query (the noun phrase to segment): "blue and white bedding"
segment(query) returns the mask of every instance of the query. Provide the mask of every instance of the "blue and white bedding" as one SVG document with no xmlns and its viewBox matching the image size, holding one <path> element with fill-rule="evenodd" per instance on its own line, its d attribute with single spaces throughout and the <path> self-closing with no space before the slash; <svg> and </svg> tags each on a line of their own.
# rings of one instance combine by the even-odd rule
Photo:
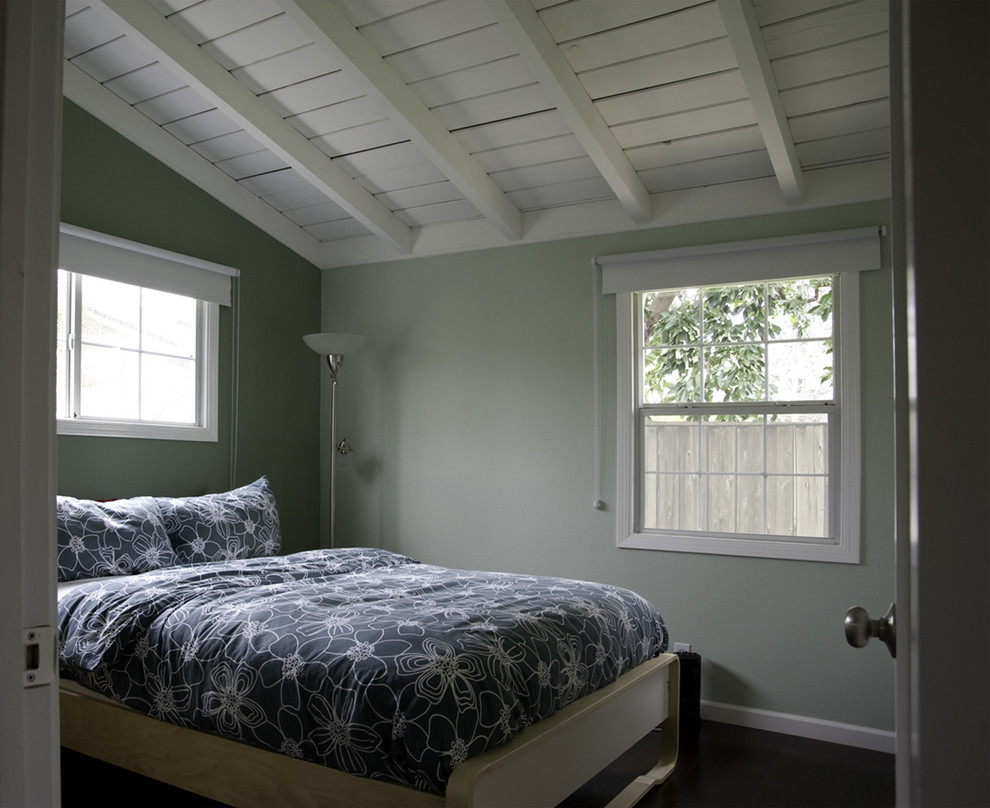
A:
<svg viewBox="0 0 990 808">
<path fill-rule="evenodd" d="M 179 564 L 276 555 L 281 547 L 280 522 L 276 502 L 267 477 L 261 477 L 253 483 L 222 493 L 180 498 L 136 497 L 105 502 L 62 496 L 56 497 L 57 553 L 57 577 L 60 582 L 106 576 L 134 574 Z"/>
<path fill-rule="evenodd" d="M 344 771 L 443 793 L 450 773 L 462 761 L 500 743 L 666 649 L 668 637 L 662 618 L 651 604 L 630 591 L 606 585 L 553 578 L 445 569 L 381 550 L 354 548 L 194 564 L 67 585 L 58 602 L 61 674 L 150 716 L 324 764 Z"/>
</svg>

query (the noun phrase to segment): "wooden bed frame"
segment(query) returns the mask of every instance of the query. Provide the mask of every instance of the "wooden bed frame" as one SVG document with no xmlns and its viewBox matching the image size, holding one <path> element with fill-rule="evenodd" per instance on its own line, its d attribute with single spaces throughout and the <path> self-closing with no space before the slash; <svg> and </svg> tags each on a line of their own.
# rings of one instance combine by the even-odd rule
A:
<svg viewBox="0 0 990 808">
<path fill-rule="evenodd" d="M 494 808 L 556 805 L 658 725 L 662 725 L 661 755 L 655 767 L 628 785 L 608 807 L 632 806 L 673 771 L 677 757 L 679 714 L 679 662 L 675 654 L 664 654 L 624 674 L 619 679 L 519 733 L 513 740 L 468 760 L 454 770 L 444 797 L 403 786 L 353 775 L 206 733 L 158 721 L 67 682 L 61 684 L 61 746 L 233 806 L 361 806 L 391 808 L 402 806 L 490 806 Z"/>
</svg>

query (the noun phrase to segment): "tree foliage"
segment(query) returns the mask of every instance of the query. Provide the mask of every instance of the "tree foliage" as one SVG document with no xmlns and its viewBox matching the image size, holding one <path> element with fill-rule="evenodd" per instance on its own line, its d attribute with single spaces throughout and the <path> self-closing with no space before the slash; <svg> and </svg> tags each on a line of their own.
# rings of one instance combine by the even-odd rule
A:
<svg viewBox="0 0 990 808">
<path fill-rule="evenodd" d="M 817 324 L 830 323 L 832 312 L 832 278 L 802 280 L 654 292 L 643 294 L 645 364 L 644 372 L 647 400 L 659 402 L 734 402 L 763 401 L 775 393 L 767 377 L 767 343 L 779 339 L 804 338 Z M 823 369 L 823 382 L 831 377 L 831 366 Z"/>
</svg>

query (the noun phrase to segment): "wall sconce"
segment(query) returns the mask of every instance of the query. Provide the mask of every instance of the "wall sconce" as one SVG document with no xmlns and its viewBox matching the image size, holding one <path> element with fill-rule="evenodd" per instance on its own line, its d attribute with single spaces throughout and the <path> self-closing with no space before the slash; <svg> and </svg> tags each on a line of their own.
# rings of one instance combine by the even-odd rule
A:
<svg viewBox="0 0 990 808">
<path fill-rule="evenodd" d="M 336 389 L 340 370 L 344 360 L 344 355 L 353 352 L 363 345 L 365 338 L 360 335 L 345 333 L 315 333 L 303 336 L 304 343 L 317 353 L 326 357 L 331 379 L 331 395 L 330 444 L 331 448 L 330 467 L 329 548 L 335 547 L 335 525 L 337 454 L 350 455 L 354 450 L 345 438 L 338 443 L 336 433 Z"/>
</svg>

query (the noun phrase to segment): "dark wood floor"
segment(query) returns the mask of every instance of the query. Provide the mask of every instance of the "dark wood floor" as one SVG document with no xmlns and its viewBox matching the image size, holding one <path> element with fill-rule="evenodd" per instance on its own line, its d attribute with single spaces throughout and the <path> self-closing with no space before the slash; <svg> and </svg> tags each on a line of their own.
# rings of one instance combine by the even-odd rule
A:
<svg viewBox="0 0 990 808">
<path fill-rule="evenodd" d="M 884 808 L 894 805 L 894 755 L 717 723 L 703 722 L 682 727 L 678 766 L 673 776 L 642 799 L 641 808 L 718 806 L 772 808 Z M 98 762 L 63 749 L 63 807 L 68 808 L 190 808 L 218 804 Z M 633 778 L 650 768 L 659 754 L 660 733 L 653 733 L 616 761 L 612 766 L 561 804 L 570 808 L 603 806 Z"/>
<path fill-rule="evenodd" d="M 745 808 L 889 808 L 895 805 L 894 755 L 713 722 L 703 722 L 682 726 L 677 767 L 672 777 L 645 796 L 639 808 Z M 564 806 L 603 806 L 632 779 L 649 769 L 659 756 L 660 735 L 657 731 L 643 740 L 596 778 L 565 801 Z"/>
</svg>

